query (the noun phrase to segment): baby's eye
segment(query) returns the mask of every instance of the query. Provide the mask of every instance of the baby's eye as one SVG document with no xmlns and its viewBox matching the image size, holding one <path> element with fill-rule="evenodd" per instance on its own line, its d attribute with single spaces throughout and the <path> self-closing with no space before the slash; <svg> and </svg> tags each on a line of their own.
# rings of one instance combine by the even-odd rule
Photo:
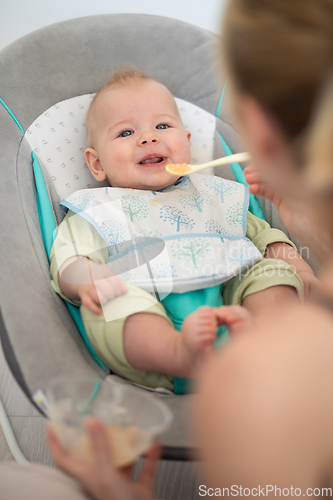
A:
<svg viewBox="0 0 333 500">
<path fill-rule="evenodd" d="M 126 130 L 122 132 L 121 132 L 118 137 L 127 137 L 133 134 L 133 131 L 131 130 Z"/>
<path fill-rule="evenodd" d="M 165 129 L 169 128 L 169 125 L 164 123 L 162 123 L 158 125 L 157 124 L 156 129 Z"/>
</svg>

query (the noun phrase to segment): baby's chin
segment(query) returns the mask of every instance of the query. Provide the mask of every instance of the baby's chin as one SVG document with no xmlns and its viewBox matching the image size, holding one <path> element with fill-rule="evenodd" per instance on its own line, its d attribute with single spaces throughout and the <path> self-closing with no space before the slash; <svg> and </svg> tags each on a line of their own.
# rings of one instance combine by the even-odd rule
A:
<svg viewBox="0 0 333 500">
<path fill-rule="evenodd" d="M 143 190 L 158 191 L 170 186 L 175 185 L 180 177 L 173 176 L 167 173 L 162 174 L 155 174 L 156 179 L 151 179 L 147 182 L 143 183 L 139 182 L 133 183 L 130 185 L 126 185 L 126 183 L 114 183 L 108 179 L 108 184 L 109 182 L 110 187 L 115 187 L 127 189 L 134 189 Z"/>
<path fill-rule="evenodd" d="M 171 186 L 175 185 L 178 179 L 178 177 L 171 175 L 167 173 L 158 174 L 156 173 L 153 178 L 146 182 L 139 182 L 135 185 L 131 185 L 130 188 L 135 189 L 155 191 L 158 191 Z"/>
</svg>

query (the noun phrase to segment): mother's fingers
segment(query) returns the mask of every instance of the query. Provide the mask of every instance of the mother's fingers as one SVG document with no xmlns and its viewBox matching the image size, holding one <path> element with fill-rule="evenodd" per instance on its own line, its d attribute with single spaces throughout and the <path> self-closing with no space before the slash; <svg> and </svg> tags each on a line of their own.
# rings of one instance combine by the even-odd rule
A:
<svg viewBox="0 0 333 500">
<path fill-rule="evenodd" d="M 103 468 L 107 467 L 108 470 L 114 470 L 114 466 L 109 445 L 109 439 L 108 434 L 106 428 L 99 420 L 92 418 L 88 418 L 85 423 L 85 428 L 87 429 L 91 442 L 94 455 L 94 460 L 97 467 Z"/>
<path fill-rule="evenodd" d="M 258 172 L 258 171 L 253 164 L 243 170 L 246 182 L 251 186 L 259 184 L 259 185 L 264 184 L 262 185 L 266 185 L 266 180 L 261 173 Z"/>
<path fill-rule="evenodd" d="M 282 195 L 275 189 L 268 184 L 263 176 L 258 172 L 253 164 L 244 169 L 245 180 L 249 185 L 249 190 L 251 194 L 265 198 L 273 203 L 280 210 L 283 199 Z"/>
<path fill-rule="evenodd" d="M 250 193 L 254 194 L 254 195 L 263 197 L 270 201 L 277 206 L 281 200 L 281 196 L 277 193 L 275 189 L 271 188 L 268 184 L 264 183 L 255 183 L 249 185 L 249 189 Z"/>
<path fill-rule="evenodd" d="M 246 173 L 245 174 L 245 179 L 248 184 L 258 183 L 262 181 L 262 179 L 259 174 L 255 171 L 254 172 Z"/>
<path fill-rule="evenodd" d="M 243 170 L 244 174 L 251 173 L 256 170 L 254 163 L 251 163 L 251 164 L 244 168 Z"/>
<path fill-rule="evenodd" d="M 223 306 L 216 309 L 216 317 L 219 325 L 224 325 L 233 331 L 244 330 L 242 329 L 253 327 L 254 325 L 254 320 L 252 315 L 247 309 L 242 306 Z"/>
<path fill-rule="evenodd" d="M 85 470 L 85 465 L 79 462 L 71 456 L 70 452 L 61 444 L 56 436 L 54 430 L 50 424 L 47 429 L 47 433 L 48 443 L 52 453 L 54 459 L 57 465 L 66 472 L 75 477 L 80 479 L 84 476 Z"/>
<path fill-rule="evenodd" d="M 142 471 L 140 476 L 139 483 L 143 486 L 148 490 L 151 490 L 153 486 L 156 470 L 160 456 L 161 452 L 161 448 L 160 443 L 156 442 L 149 451 L 146 457 Z"/>
</svg>

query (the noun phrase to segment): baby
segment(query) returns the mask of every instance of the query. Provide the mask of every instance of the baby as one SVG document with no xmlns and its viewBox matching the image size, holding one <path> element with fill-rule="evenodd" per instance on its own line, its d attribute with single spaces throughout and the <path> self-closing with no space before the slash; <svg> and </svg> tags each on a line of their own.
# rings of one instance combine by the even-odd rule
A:
<svg viewBox="0 0 333 500">
<path fill-rule="evenodd" d="M 196 175 L 180 179 L 167 173 L 164 167 L 169 163 L 190 163 L 190 132 L 184 129 L 174 98 L 165 86 L 135 68 L 115 72 L 108 83 L 97 93 L 90 106 L 86 120 L 89 147 L 85 151 L 86 161 L 94 178 L 111 186 L 77 192 L 61 202 L 68 214 L 60 225 L 51 253 L 52 286 L 61 296 L 79 306 L 86 331 L 96 352 L 112 371 L 136 383 L 153 388 L 162 387 L 178 393 L 184 392 L 187 378 L 191 377 L 201 357 L 211 350 L 222 324 L 237 330 L 237 324 L 243 324 L 245 311 L 222 305 L 222 294 L 226 305 L 244 305 L 255 317 L 279 309 L 281 305 L 297 300 L 297 293 L 301 295 L 303 286 L 300 277 L 313 277 L 312 270 L 298 254 L 285 234 L 249 213 L 247 219 L 246 238 L 240 221 L 225 228 L 228 203 L 226 195 L 224 205 L 214 193 L 225 182 L 235 204 L 246 217 L 245 189 L 242 185 L 211 176 Z M 160 262 L 165 288 L 155 289 L 149 276 L 119 270 L 117 257 L 126 254 L 126 245 L 134 236 L 159 237 L 167 251 L 167 257 Z M 215 253 L 214 270 L 224 258 L 224 272 L 206 276 L 199 264 L 207 258 L 210 244 Z M 245 264 L 254 266 L 245 274 L 238 274 Z M 186 257 L 181 267 L 177 260 L 182 254 Z M 196 201 L 196 211 L 191 206 L 189 199 Z M 224 249 L 226 257 L 220 257 L 219 250 Z M 192 242 L 184 247 L 182 238 Z M 173 282 L 172 294 L 170 288 L 170 271 Z M 195 247 L 192 237 L 202 246 Z M 266 258 L 273 254 L 276 259 Z"/>
</svg>

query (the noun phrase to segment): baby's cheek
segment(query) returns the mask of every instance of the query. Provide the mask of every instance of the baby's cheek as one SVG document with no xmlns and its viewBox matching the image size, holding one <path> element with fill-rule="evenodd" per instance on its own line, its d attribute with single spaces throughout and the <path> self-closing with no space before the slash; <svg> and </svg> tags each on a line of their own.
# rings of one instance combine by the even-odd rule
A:
<svg viewBox="0 0 333 500">
<path fill-rule="evenodd" d="M 125 144 L 123 147 L 115 149 L 113 152 L 114 157 L 115 161 L 119 164 L 121 164 L 127 161 L 129 156 L 130 146 L 125 147 Z"/>
<path fill-rule="evenodd" d="M 178 142 L 177 147 L 175 147 L 175 152 L 178 158 L 177 162 L 180 163 L 189 163 L 191 158 L 190 144 L 188 140 L 186 138 L 186 141 L 182 140 Z"/>
<path fill-rule="evenodd" d="M 119 172 L 125 172 L 128 164 L 132 163 L 132 159 L 133 155 L 128 153 L 130 152 L 128 151 L 123 151 L 123 150 L 119 152 L 114 156 L 114 168 Z"/>
<path fill-rule="evenodd" d="M 190 147 L 191 146 L 187 145 L 185 150 L 184 155 L 186 155 L 185 163 L 190 163 L 191 157 L 191 152 Z"/>
</svg>

